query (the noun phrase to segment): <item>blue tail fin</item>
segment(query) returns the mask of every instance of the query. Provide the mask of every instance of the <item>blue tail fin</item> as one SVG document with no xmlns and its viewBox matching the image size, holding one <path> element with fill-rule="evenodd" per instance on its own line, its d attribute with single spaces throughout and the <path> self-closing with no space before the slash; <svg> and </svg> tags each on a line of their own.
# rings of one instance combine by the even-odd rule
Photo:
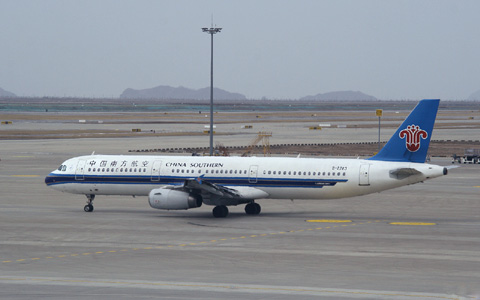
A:
<svg viewBox="0 0 480 300">
<path fill-rule="evenodd" d="M 410 162 L 423 163 L 425 162 L 432 133 L 440 100 L 436 99 L 426 99 L 420 101 L 386 144 L 377 155 L 368 159 L 372 160 L 393 161 Z"/>
</svg>

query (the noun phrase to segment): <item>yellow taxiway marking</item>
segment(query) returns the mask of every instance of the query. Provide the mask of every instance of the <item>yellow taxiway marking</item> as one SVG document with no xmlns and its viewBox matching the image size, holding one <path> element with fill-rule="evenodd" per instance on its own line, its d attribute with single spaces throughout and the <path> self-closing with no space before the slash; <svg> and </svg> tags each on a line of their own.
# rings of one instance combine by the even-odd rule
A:
<svg viewBox="0 0 480 300">
<path fill-rule="evenodd" d="M 349 223 L 353 221 L 349 220 L 306 220 L 306 222 L 311 223 Z"/>
<path fill-rule="evenodd" d="M 392 222 L 388 224 L 394 225 L 398 225 L 413 226 L 425 226 L 436 225 L 436 223 L 432 223 L 414 222 Z"/>
<path fill-rule="evenodd" d="M 20 177 L 27 178 L 38 177 L 41 175 L 11 175 L 11 177 Z"/>
<path fill-rule="evenodd" d="M 476 188 L 480 188 L 480 186 L 473 186 Z"/>
</svg>

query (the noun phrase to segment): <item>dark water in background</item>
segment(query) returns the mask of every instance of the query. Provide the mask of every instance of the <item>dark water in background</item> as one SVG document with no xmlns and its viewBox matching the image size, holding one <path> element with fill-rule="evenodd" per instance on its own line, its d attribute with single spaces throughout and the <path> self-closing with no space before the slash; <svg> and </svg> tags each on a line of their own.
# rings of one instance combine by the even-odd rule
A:
<svg viewBox="0 0 480 300">
<path fill-rule="evenodd" d="M 171 100 L 167 101 L 149 100 L 92 99 L 45 99 L 41 98 L 23 99 L 9 98 L 11 99 L 0 99 L 0 112 L 118 112 L 197 112 L 208 113 L 210 109 L 209 103 L 204 101 L 187 101 Z M 214 110 L 222 112 L 281 111 L 340 111 L 344 110 L 353 111 L 369 111 L 377 109 L 396 110 L 411 110 L 419 101 L 360 101 L 356 102 L 348 101 L 320 101 L 316 102 L 251 100 L 249 101 L 215 101 Z M 480 101 L 442 101 L 440 105 L 440 109 L 445 110 L 480 110 Z"/>
</svg>

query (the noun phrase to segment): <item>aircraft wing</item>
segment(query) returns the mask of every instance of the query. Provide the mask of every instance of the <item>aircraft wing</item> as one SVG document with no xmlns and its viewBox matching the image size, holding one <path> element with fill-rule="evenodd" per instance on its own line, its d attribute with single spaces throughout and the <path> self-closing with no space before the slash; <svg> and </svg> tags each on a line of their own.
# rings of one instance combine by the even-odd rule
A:
<svg viewBox="0 0 480 300">
<path fill-rule="evenodd" d="M 195 179 L 189 179 L 185 180 L 184 184 L 180 189 L 199 194 L 201 195 L 204 203 L 208 205 L 234 205 L 251 202 L 253 199 L 265 198 L 269 196 L 269 194 L 257 188 L 245 186 L 225 186 L 212 183 L 199 177 Z"/>
</svg>

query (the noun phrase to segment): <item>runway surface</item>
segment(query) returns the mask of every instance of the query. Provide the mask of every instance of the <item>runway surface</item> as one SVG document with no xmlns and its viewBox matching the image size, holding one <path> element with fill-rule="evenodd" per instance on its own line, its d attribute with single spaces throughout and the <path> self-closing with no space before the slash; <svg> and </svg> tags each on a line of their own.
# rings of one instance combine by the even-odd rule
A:
<svg viewBox="0 0 480 300">
<path fill-rule="evenodd" d="M 297 299 L 480 299 L 480 165 L 467 165 L 451 170 L 449 175 L 419 184 L 377 194 L 341 200 L 311 201 L 261 200 L 262 212 L 259 216 L 246 216 L 242 206 L 231 208 L 227 219 L 214 219 L 208 206 L 186 211 L 163 211 L 150 209 L 146 198 L 97 196 L 93 213 L 83 213 L 85 196 L 65 194 L 47 188 L 43 181 L 45 176 L 68 158 L 93 150 L 109 153 L 119 153 L 119 148 L 129 139 L 82 139 L 78 140 L 56 140 L 2 141 L 0 168 L 0 299 Z M 434 159 L 431 163 L 450 166 L 451 158 Z"/>
</svg>

